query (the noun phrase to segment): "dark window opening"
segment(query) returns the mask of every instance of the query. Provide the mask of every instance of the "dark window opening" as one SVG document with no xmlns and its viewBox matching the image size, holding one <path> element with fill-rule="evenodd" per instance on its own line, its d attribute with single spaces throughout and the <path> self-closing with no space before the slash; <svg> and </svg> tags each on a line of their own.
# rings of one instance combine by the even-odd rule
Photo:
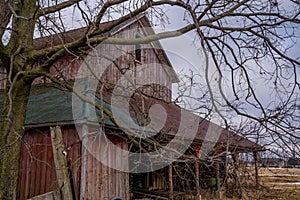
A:
<svg viewBox="0 0 300 200">
<path fill-rule="evenodd" d="M 141 45 L 140 44 L 136 44 L 135 47 L 135 60 L 141 62 L 142 60 L 142 56 Z M 136 38 L 140 38 L 140 37 L 137 33 Z"/>
<path fill-rule="evenodd" d="M 141 53 L 141 45 L 137 44 L 135 47 L 135 60 L 139 61 L 140 63 L 141 61 L 141 56 L 142 58 Z"/>
</svg>

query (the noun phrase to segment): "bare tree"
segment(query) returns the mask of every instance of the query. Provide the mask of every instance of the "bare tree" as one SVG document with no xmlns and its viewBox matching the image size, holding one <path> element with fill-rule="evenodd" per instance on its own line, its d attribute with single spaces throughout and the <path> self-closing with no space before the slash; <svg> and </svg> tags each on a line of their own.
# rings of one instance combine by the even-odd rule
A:
<svg viewBox="0 0 300 200">
<path fill-rule="evenodd" d="M 299 58 L 290 51 L 296 44 L 299 33 L 299 1 L 255 0 L 244 0 L 240 1 L 230 0 L 195 1 L 147 0 L 113 0 L 88 2 L 80 0 L 58 1 L 42 1 L 28 0 L 22 1 L 0 0 L 0 35 L 2 39 L 0 46 L 0 57 L 1 65 L 5 67 L 7 75 L 6 86 L 4 90 L 4 103 L 2 107 L 0 131 L 1 135 L 0 145 L 1 149 L 0 174 L 0 199 L 15 199 L 17 194 L 19 164 L 26 111 L 31 85 L 37 77 L 46 77 L 68 89 L 73 88 L 50 73 L 50 69 L 59 58 L 68 55 L 76 55 L 100 43 L 105 40 L 117 44 L 132 44 L 147 43 L 164 38 L 175 37 L 194 30 L 198 38 L 194 41 L 200 44 L 205 53 L 206 61 L 211 59 L 218 71 L 219 77 L 219 89 L 226 104 L 219 105 L 215 99 L 209 83 L 209 77 L 205 76 L 207 91 L 212 101 L 211 107 L 217 108 L 226 107 L 234 113 L 257 122 L 266 130 L 266 138 L 272 138 L 272 143 L 281 140 L 280 145 L 291 148 L 287 140 L 300 137 L 296 134 L 299 130 L 299 78 Z M 112 38 L 105 34 L 121 23 L 143 12 L 147 11 L 150 18 L 167 21 L 164 8 L 182 8 L 185 12 L 186 25 L 174 31 L 167 31 L 139 38 L 132 39 Z M 71 11 L 72 16 L 79 12 L 81 25 L 87 27 L 83 35 L 73 41 L 65 41 L 53 46 L 37 49 L 34 45 L 34 38 L 36 34 L 43 36 L 65 32 L 71 22 L 64 14 Z M 263 100 L 261 95 L 266 89 L 272 98 L 267 101 Z M 113 21 L 104 28 L 99 28 L 99 24 L 106 19 Z M 109 111 L 105 110 L 109 116 Z"/>
</svg>

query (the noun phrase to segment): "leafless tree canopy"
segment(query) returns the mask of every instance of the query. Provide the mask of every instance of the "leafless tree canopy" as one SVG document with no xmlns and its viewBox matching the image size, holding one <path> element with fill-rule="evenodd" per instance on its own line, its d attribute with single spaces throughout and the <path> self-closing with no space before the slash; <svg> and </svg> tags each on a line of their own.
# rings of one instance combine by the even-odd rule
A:
<svg viewBox="0 0 300 200">
<path fill-rule="evenodd" d="M 300 111 L 299 46 L 299 40 L 300 8 L 298 0 L 173 0 L 97 0 L 93 1 L 73 0 L 64 1 L 60 0 L 0 0 L 0 35 L 2 39 L 0 43 L 0 65 L 4 67 L 6 72 L 6 85 L 4 89 L 4 103 L 2 107 L 0 131 L 1 138 L 0 147 L 1 186 L 0 199 L 8 194 L 8 199 L 13 198 L 16 193 L 18 162 L 27 104 L 31 85 L 36 78 L 45 77 L 67 89 L 73 88 L 60 78 L 50 73 L 50 69 L 58 59 L 68 55 L 80 57 L 84 52 L 105 40 L 110 43 L 132 45 L 141 43 L 145 44 L 157 40 L 174 37 L 189 33 L 196 36 L 194 42 L 204 50 L 203 62 L 211 64 L 205 65 L 205 72 L 212 65 L 216 66 L 218 77 L 218 88 L 223 101 L 221 102 L 214 98 L 214 92 L 210 86 L 208 74 L 200 74 L 205 81 L 201 84 L 202 90 L 198 92 L 199 96 L 189 97 L 198 102 L 196 112 L 208 115 L 211 110 L 216 110 L 226 121 L 227 126 L 247 134 L 265 145 L 272 145 L 278 154 L 278 149 L 284 149 L 299 156 L 300 124 Z M 125 21 L 142 13 L 146 13 L 153 25 L 166 26 L 170 20 L 167 13 L 174 10 L 183 12 L 182 20 L 184 25 L 179 26 L 176 30 L 163 32 L 133 39 L 126 39 L 112 37 L 107 33 L 115 27 Z M 86 27 L 80 37 L 68 42 L 62 38 L 58 44 L 48 46 L 44 48 L 36 48 L 34 44 L 34 38 L 63 33 L 72 28 Z M 183 84 L 176 99 L 178 102 L 195 83 Z M 7 171 L 7 165 L 15 166 L 15 172 L 11 173 Z M 232 126 L 232 121 L 236 121 L 236 117 L 242 121 L 238 126 Z M 188 80 L 192 80 L 196 74 L 184 74 Z M 112 21 L 104 28 L 98 25 L 106 21 Z M 222 114 L 222 110 L 226 110 L 226 115 Z"/>
</svg>

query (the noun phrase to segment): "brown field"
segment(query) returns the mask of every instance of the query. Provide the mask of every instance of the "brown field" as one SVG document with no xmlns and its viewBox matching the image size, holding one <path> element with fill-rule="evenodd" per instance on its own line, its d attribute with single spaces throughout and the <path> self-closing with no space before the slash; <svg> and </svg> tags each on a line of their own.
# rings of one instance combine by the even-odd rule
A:
<svg viewBox="0 0 300 200">
<path fill-rule="evenodd" d="M 226 190 L 226 195 L 223 195 L 222 199 L 234 200 L 239 199 L 249 199 L 272 200 L 300 200 L 300 168 L 259 168 L 259 181 L 260 185 L 258 189 L 255 185 L 254 172 L 253 168 L 248 168 L 247 171 L 246 176 L 241 177 L 241 181 L 243 186 L 242 191 L 242 197 L 240 191 L 236 189 L 238 187 L 235 185 L 229 185 Z"/>
<path fill-rule="evenodd" d="M 298 168 L 261 168 L 259 172 L 260 172 L 260 183 L 264 186 L 268 188 L 270 195 L 269 199 L 295 200 L 300 200 L 300 169 Z"/>
<path fill-rule="evenodd" d="M 201 197 L 196 198 L 192 195 L 190 196 L 186 194 L 184 198 L 180 197 L 174 199 L 187 200 L 220 200 L 218 199 L 225 200 L 300 200 L 300 168 L 259 168 L 259 187 L 256 186 L 255 177 L 255 171 L 253 167 L 240 167 L 238 174 L 240 174 L 239 178 L 240 184 L 236 184 L 232 179 L 228 178 L 227 181 L 227 185 L 221 188 L 221 192 L 216 192 L 215 188 L 212 190 L 205 189 L 201 191 Z M 151 198 L 145 198 L 142 200 L 148 200 Z"/>
</svg>

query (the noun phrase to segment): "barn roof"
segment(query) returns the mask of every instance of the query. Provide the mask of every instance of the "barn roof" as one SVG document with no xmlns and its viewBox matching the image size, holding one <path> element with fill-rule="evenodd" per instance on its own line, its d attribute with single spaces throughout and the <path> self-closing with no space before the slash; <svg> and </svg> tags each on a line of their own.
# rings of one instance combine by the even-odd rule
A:
<svg viewBox="0 0 300 200">
<path fill-rule="evenodd" d="M 38 127 L 42 127 L 54 125 L 75 124 L 74 120 L 72 106 L 72 92 L 61 88 L 56 87 L 52 84 L 46 85 L 36 85 L 32 86 L 27 109 L 25 125 L 27 128 Z M 230 148 L 236 151 L 246 152 L 248 151 L 263 150 L 263 147 L 237 134 L 227 130 L 198 116 L 190 113 L 191 118 L 197 117 L 199 120 L 199 124 L 197 128 L 197 133 L 195 139 L 196 141 L 201 142 L 205 140 L 206 135 L 216 131 L 220 132 L 217 143 L 225 146 L 229 143 Z M 177 132 L 181 123 L 181 117 L 183 109 L 176 105 L 152 99 L 149 99 L 146 104 L 144 104 L 146 110 L 150 108 L 154 104 L 160 104 L 165 110 L 167 114 L 167 118 L 164 126 L 160 131 L 172 136 Z M 90 120 L 87 115 L 86 108 L 90 109 L 91 107 L 87 107 L 84 105 L 79 105 L 80 114 L 76 114 L 77 121 L 97 123 L 97 121 Z M 105 114 L 104 119 L 104 123 L 108 126 L 118 128 Z M 138 121 L 138 116 L 131 115 L 131 116 L 126 115 L 120 108 L 118 112 L 122 113 L 125 118 L 136 118 L 135 121 Z M 3 105 L 3 90 L 0 93 L 0 104 Z M 107 108 L 111 107 L 107 104 L 102 102 L 102 105 Z M 136 101 L 137 107 L 139 107 L 138 101 Z M 189 134 L 189 130 L 186 130 L 186 134 Z M 99 117 L 99 109 L 97 114 Z M 160 117 L 158 116 L 150 116 L 153 117 Z"/>
<path fill-rule="evenodd" d="M 51 35 L 34 39 L 34 47 L 37 51 L 38 50 L 46 48 L 51 47 L 58 45 L 61 45 L 66 43 L 73 42 L 83 36 L 88 31 L 87 27 L 81 27 L 83 28 L 79 28 L 56 34 Z M 100 29 L 102 29 L 106 27 L 112 23 L 113 22 L 104 22 L 106 23 L 101 23 L 99 26 Z"/>
</svg>

